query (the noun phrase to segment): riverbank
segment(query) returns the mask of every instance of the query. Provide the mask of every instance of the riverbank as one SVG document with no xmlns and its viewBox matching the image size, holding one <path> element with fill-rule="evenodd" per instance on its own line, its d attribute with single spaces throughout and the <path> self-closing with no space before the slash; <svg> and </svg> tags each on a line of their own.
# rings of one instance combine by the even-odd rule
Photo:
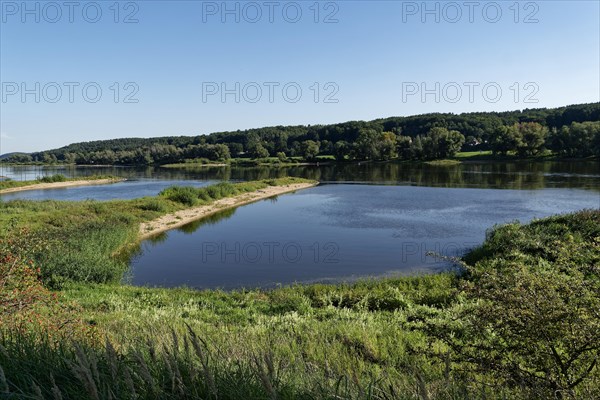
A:
<svg viewBox="0 0 600 400">
<path fill-rule="evenodd" d="M 268 198 L 316 186 L 318 183 L 299 183 L 280 186 L 270 186 L 256 191 L 243 194 L 218 200 L 208 205 L 181 210 L 174 213 L 168 214 L 152 221 L 141 223 L 139 233 L 141 239 L 146 239 L 160 233 L 183 226 L 189 223 L 226 209 L 240 206 Z"/>
<path fill-rule="evenodd" d="M 121 182 L 127 179 L 112 177 L 107 178 L 101 177 L 88 179 L 74 178 L 76 179 L 65 179 L 64 181 L 52 182 L 46 182 L 42 179 L 33 181 L 8 181 L 0 182 L 0 194 L 12 193 L 33 190 L 57 189 L 81 186 L 103 185 Z M 12 186 L 14 187 L 1 188 L 4 186 Z"/>
</svg>

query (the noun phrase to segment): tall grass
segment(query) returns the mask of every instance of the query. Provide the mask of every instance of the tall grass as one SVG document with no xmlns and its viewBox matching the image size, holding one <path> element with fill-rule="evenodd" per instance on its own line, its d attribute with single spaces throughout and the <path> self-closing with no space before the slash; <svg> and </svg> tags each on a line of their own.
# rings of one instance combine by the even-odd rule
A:
<svg viewBox="0 0 600 400">
<path fill-rule="evenodd" d="M 61 174 L 54 174 L 56 175 L 46 176 L 37 179 L 39 182 L 44 183 L 64 182 L 67 181 L 67 177 Z"/>
<path fill-rule="evenodd" d="M 236 183 L 234 184 L 228 182 L 224 182 L 206 187 L 200 188 L 173 186 L 162 191 L 159 195 L 165 198 L 188 206 L 192 206 L 200 204 L 206 204 L 216 200 L 258 190 L 263 189 L 269 186 L 282 186 L 304 182 L 309 182 L 292 178 L 282 178 L 280 179 L 272 179 L 260 181 Z"/>
<path fill-rule="evenodd" d="M 416 278 L 362 282 L 350 285 L 330 285 L 298 286 L 268 291 L 255 290 L 234 292 L 148 289 L 123 286 L 75 286 L 65 291 L 67 299 L 81 304 L 83 318 L 98 327 L 101 341 L 71 343 L 65 340 L 54 346 L 41 335 L 6 334 L 1 343 L 6 351 L 0 353 L 0 363 L 8 379 L 10 392 L 35 393 L 34 383 L 48 399 L 59 390 L 63 398 L 92 399 L 124 398 L 162 399 L 212 398 L 233 399 L 319 399 L 323 398 L 378 399 L 463 398 L 465 393 L 485 392 L 492 396 L 492 390 L 481 385 L 472 386 L 465 380 L 445 375 L 443 363 L 427 360 L 409 349 L 427 345 L 426 336 L 409 328 L 418 325 L 418 316 L 439 312 L 423 292 L 427 287 L 434 287 L 447 298 L 440 303 L 452 302 L 454 276 L 445 274 Z M 383 302 L 392 292 L 403 299 L 399 302 Z"/>
</svg>

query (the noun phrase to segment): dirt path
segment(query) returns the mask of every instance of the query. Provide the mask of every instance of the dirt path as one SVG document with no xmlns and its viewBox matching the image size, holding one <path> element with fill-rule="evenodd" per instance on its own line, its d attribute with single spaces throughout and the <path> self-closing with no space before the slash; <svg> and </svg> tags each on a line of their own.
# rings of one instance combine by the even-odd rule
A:
<svg viewBox="0 0 600 400">
<path fill-rule="evenodd" d="M 315 186 L 318 183 L 302 183 L 282 186 L 270 186 L 266 188 L 232 197 L 218 200 L 209 205 L 202 206 L 178 211 L 174 213 L 163 216 L 155 220 L 141 224 L 139 233 L 142 240 L 160 233 L 183 226 L 193 221 L 207 216 L 228 208 L 236 207 L 263 199 Z"/>
<path fill-rule="evenodd" d="M 115 183 L 124 181 L 126 179 L 99 179 L 97 180 L 87 180 L 67 181 L 63 182 L 43 183 L 35 184 L 24 186 L 4 189 L 0 190 L 0 194 L 12 193 L 17 192 L 32 190 L 54 189 L 81 186 L 99 185 Z"/>
</svg>

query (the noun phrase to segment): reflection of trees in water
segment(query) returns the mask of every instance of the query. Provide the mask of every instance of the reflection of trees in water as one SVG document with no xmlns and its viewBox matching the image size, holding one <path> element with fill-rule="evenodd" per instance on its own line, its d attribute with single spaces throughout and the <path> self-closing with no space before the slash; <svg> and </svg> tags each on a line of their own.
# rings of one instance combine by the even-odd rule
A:
<svg viewBox="0 0 600 400">
<path fill-rule="evenodd" d="M 153 244 L 158 244 L 166 241 L 168 237 L 168 233 L 166 232 L 161 232 L 148 238 L 147 241 Z"/>
<path fill-rule="evenodd" d="M 391 162 L 385 163 L 359 163 L 279 167 L 270 166 L 234 167 L 163 168 L 157 167 L 71 167 L 67 166 L 48 168 L 25 166 L 6 167 L 6 174 L 25 175 L 42 175 L 42 171 L 49 173 L 63 173 L 68 176 L 83 176 L 97 174 L 122 176 L 128 178 L 147 178 L 171 180 L 226 180 L 243 181 L 282 178 L 288 176 L 301 177 L 326 182 L 361 182 L 385 184 L 405 184 L 426 186 L 496 188 L 513 189 L 538 189 L 546 187 L 583 188 L 600 190 L 600 169 L 597 162 L 539 161 L 524 161 L 522 162 L 467 162 L 459 165 L 443 166 Z"/>
<path fill-rule="evenodd" d="M 153 247 L 156 245 L 165 242 L 169 236 L 168 230 L 167 232 L 162 232 L 152 236 L 142 242 L 127 248 L 120 252 L 116 257 L 120 261 L 130 266 L 135 265 L 137 259 L 143 255 L 145 246 Z M 230 208 L 189 223 L 177 229 L 177 230 L 186 234 L 191 234 L 195 232 L 201 227 L 205 225 L 213 225 L 223 220 L 230 218 L 235 212 L 237 208 Z M 131 278 L 131 269 L 124 276 L 123 281 L 128 282 Z"/>
<path fill-rule="evenodd" d="M 212 225 L 216 224 L 221 221 L 229 218 L 233 216 L 237 208 L 229 208 L 231 209 L 226 209 L 214 214 L 209 215 L 201 219 L 196 220 L 189 223 L 177 229 L 177 230 L 186 234 L 191 234 L 198 230 L 201 227 L 205 225 Z"/>
</svg>

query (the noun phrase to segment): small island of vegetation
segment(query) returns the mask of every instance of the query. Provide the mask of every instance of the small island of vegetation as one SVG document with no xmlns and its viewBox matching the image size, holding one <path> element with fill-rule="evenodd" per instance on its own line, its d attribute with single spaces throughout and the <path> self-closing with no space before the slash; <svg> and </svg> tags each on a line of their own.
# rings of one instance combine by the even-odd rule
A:
<svg viewBox="0 0 600 400">
<path fill-rule="evenodd" d="M 63 188 L 76 186 L 97 185 L 114 183 L 124 181 L 125 179 L 112 176 L 97 175 L 75 178 L 68 178 L 61 174 L 54 174 L 56 175 L 45 176 L 35 180 L 21 181 L 17 181 L 10 179 L 6 179 L 0 180 L 0 194 L 7 193 L 30 190 L 49 189 Z"/>
</svg>

